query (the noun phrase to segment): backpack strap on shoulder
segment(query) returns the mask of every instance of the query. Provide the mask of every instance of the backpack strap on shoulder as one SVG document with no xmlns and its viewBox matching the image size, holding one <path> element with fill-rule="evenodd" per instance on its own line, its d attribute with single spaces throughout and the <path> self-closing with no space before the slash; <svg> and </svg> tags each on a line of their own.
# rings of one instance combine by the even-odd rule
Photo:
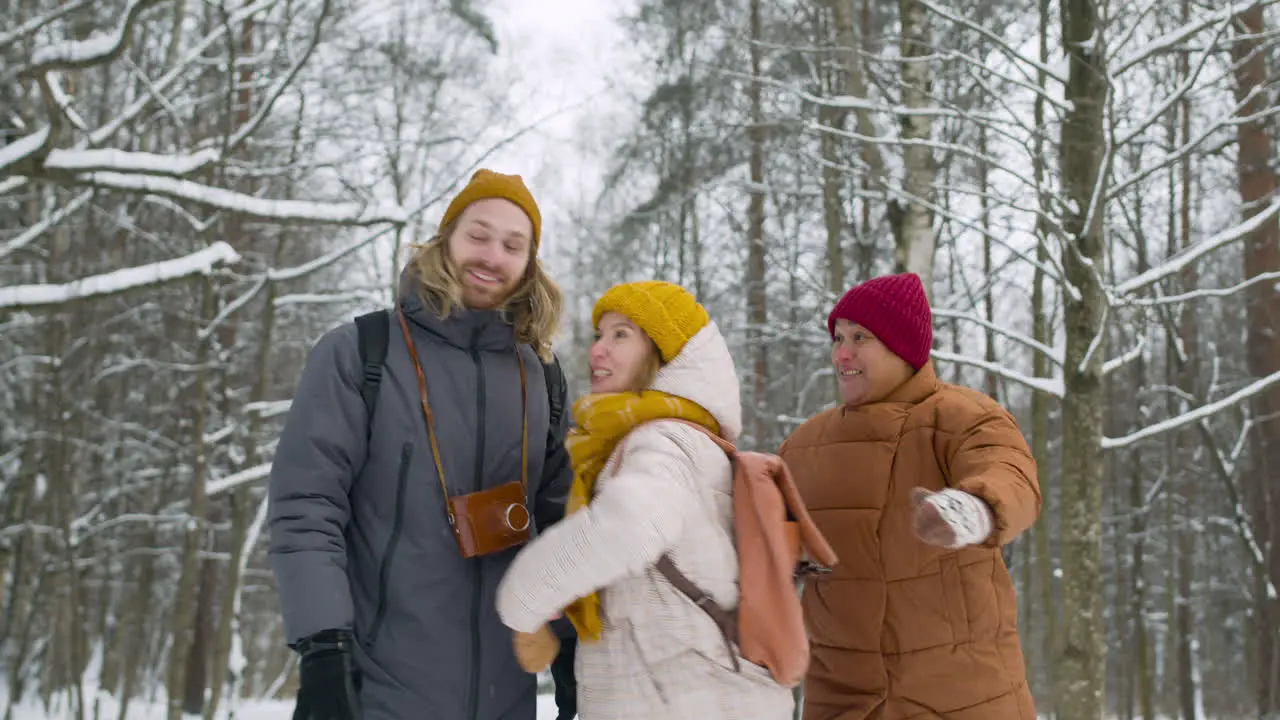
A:
<svg viewBox="0 0 1280 720">
<path fill-rule="evenodd" d="M 567 382 L 558 357 L 553 352 L 552 361 L 543 363 L 545 382 L 549 400 L 550 418 L 548 426 L 549 432 L 554 434 L 555 430 L 559 425 L 563 415 Z"/>
<path fill-rule="evenodd" d="M 355 321 L 357 329 L 359 353 L 362 367 L 361 396 L 367 410 L 367 416 L 371 424 L 377 403 L 379 386 L 381 381 L 389 340 L 389 319 L 387 310 L 379 310 L 355 317 Z"/>
<path fill-rule="evenodd" d="M 701 432 L 714 442 L 719 448 L 733 459 L 737 453 L 737 449 L 735 445 L 704 426 L 692 421 L 676 418 L 669 418 L 664 420 L 679 423 L 690 427 Z"/>
<path fill-rule="evenodd" d="M 680 592 L 689 598 L 713 620 L 720 632 L 733 663 L 735 673 L 741 670 L 736 648 L 738 644 L 738 626 L 736 612 L 726 610 L 678 569 L 669 554 L 664 554 L 656 564 L 656 569 Z"/>
</svg>

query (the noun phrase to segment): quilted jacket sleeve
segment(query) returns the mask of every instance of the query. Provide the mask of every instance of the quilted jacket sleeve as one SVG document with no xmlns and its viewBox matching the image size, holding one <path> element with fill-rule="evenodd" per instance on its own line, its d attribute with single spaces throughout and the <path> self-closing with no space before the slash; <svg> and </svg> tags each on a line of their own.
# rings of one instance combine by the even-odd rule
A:
<svg viewBox="0 0 1280 720">
<path fill-rule="evenodd" d="M 349 323 L 327 333 L 309 354 L 275 453 L 268 484 L 270 543 L 268 553 L 279 591 L 287 637 L 290 644 L 323 629 L 350 629 L 353 621 L 352 600 L 346 572 L 347 557 L 344 531 L 351 516 L 349 491 L 365 460 L 367 413 L 359 393 L 360 366 L 354 324 Z"/>
<path fill-rule="evenodd" d="M 522 549 L 506 573 L 498 591 L 497 610 L 504 623 L 515 631 L 532 632 L 576 599 L 653 565 L 679 539 L 688 516 L 698 507 L 693 430 L 664 422 L 635 430 L 627 437 L 617 473 L 599 480 L 596 497 L 586 508 L 565 517 Z"/>
<path fill-rule="evenodd" d="M 959 399 L 953 408 L 948 408 L 950 417 L 947 450 L 943 458 L 950 486 L 972 494 L 984 500 L 993 511 L 994 529 L 983 545 L 998 546 L 1009 543 L 1034 523 L 1040 511 L 1041 499 L 1037 465 L 1019 427 L 1010 413 L 990 399 L 984 398 L 982 403 Z"/>
</svg>

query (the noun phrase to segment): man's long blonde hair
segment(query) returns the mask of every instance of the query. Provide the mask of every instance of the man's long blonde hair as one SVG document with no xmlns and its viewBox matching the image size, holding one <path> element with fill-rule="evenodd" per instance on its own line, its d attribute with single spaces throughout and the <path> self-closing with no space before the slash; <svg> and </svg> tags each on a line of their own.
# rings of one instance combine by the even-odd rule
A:
<svg viewBox="0 0 1280 720">
<path fill-rule="evenodd" d="M 514 326 L 516 342 L 530 344 L 544 363 L 552 360 L 552 342 L 558 328 L 563 308 L 563 297 L 560 289 L 544 270 L 536 255 L 536 245 L 530 243 L 530 261 L 523 277 L 513 293 L 499 309 Z M 453 235 L 457 222 L 442 227 L 427 243 L 410 245 L 415 251 L 409 262 L 412 272 L 421 284 L 420 292 L 424 303 L 428 308 L 435 309 L 439 318 L 445 319 L 457 308 L 462 307 L 462 286 L 447 250 L 449 238 Z"/>
</svg>

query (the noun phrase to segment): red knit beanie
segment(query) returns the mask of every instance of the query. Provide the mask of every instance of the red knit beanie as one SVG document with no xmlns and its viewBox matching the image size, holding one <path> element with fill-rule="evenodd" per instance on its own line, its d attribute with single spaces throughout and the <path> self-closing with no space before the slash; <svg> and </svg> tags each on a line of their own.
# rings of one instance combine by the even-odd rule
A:
<svg viewBox="0 0 1280 720">
<path fill-rule="evenodd" d="M 893 352 L 917 370 L 927 364 L 932 344 L 932 313 L 920 278 L 914 272 L 874 278 L 852 288 L 838 301 L 828 317 L 828 329 L 833 339 L 836 320 L 843 319 L 861 325 L 877 337 Z"/>
</svg>

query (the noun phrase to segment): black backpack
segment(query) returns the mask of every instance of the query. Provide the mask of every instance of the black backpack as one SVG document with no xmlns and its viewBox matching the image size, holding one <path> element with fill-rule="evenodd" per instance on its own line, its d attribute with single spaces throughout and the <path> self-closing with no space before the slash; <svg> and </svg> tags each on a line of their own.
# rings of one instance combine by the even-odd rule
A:
<svg viewBox="0 0 1280 720">
<path fill-rule="evenodd" d="M 361 395 L 371 421 L 377 403 L 378 389 L 382 376 L 382 369 L 386 359 L 389 340 L 390 324 L 389 312 L 384 309 L 355 317 L 357 327 L 359 351 L 363 372 L 361 387 Z M 555 430 L 559 425 L 563 413 L 566 381 L 558 359 L 553 355 L 552 361 L 543 365 L 549 399 L 550 417 L 548 428 L 548 442 L 553 441 Z"/>
</svg>

